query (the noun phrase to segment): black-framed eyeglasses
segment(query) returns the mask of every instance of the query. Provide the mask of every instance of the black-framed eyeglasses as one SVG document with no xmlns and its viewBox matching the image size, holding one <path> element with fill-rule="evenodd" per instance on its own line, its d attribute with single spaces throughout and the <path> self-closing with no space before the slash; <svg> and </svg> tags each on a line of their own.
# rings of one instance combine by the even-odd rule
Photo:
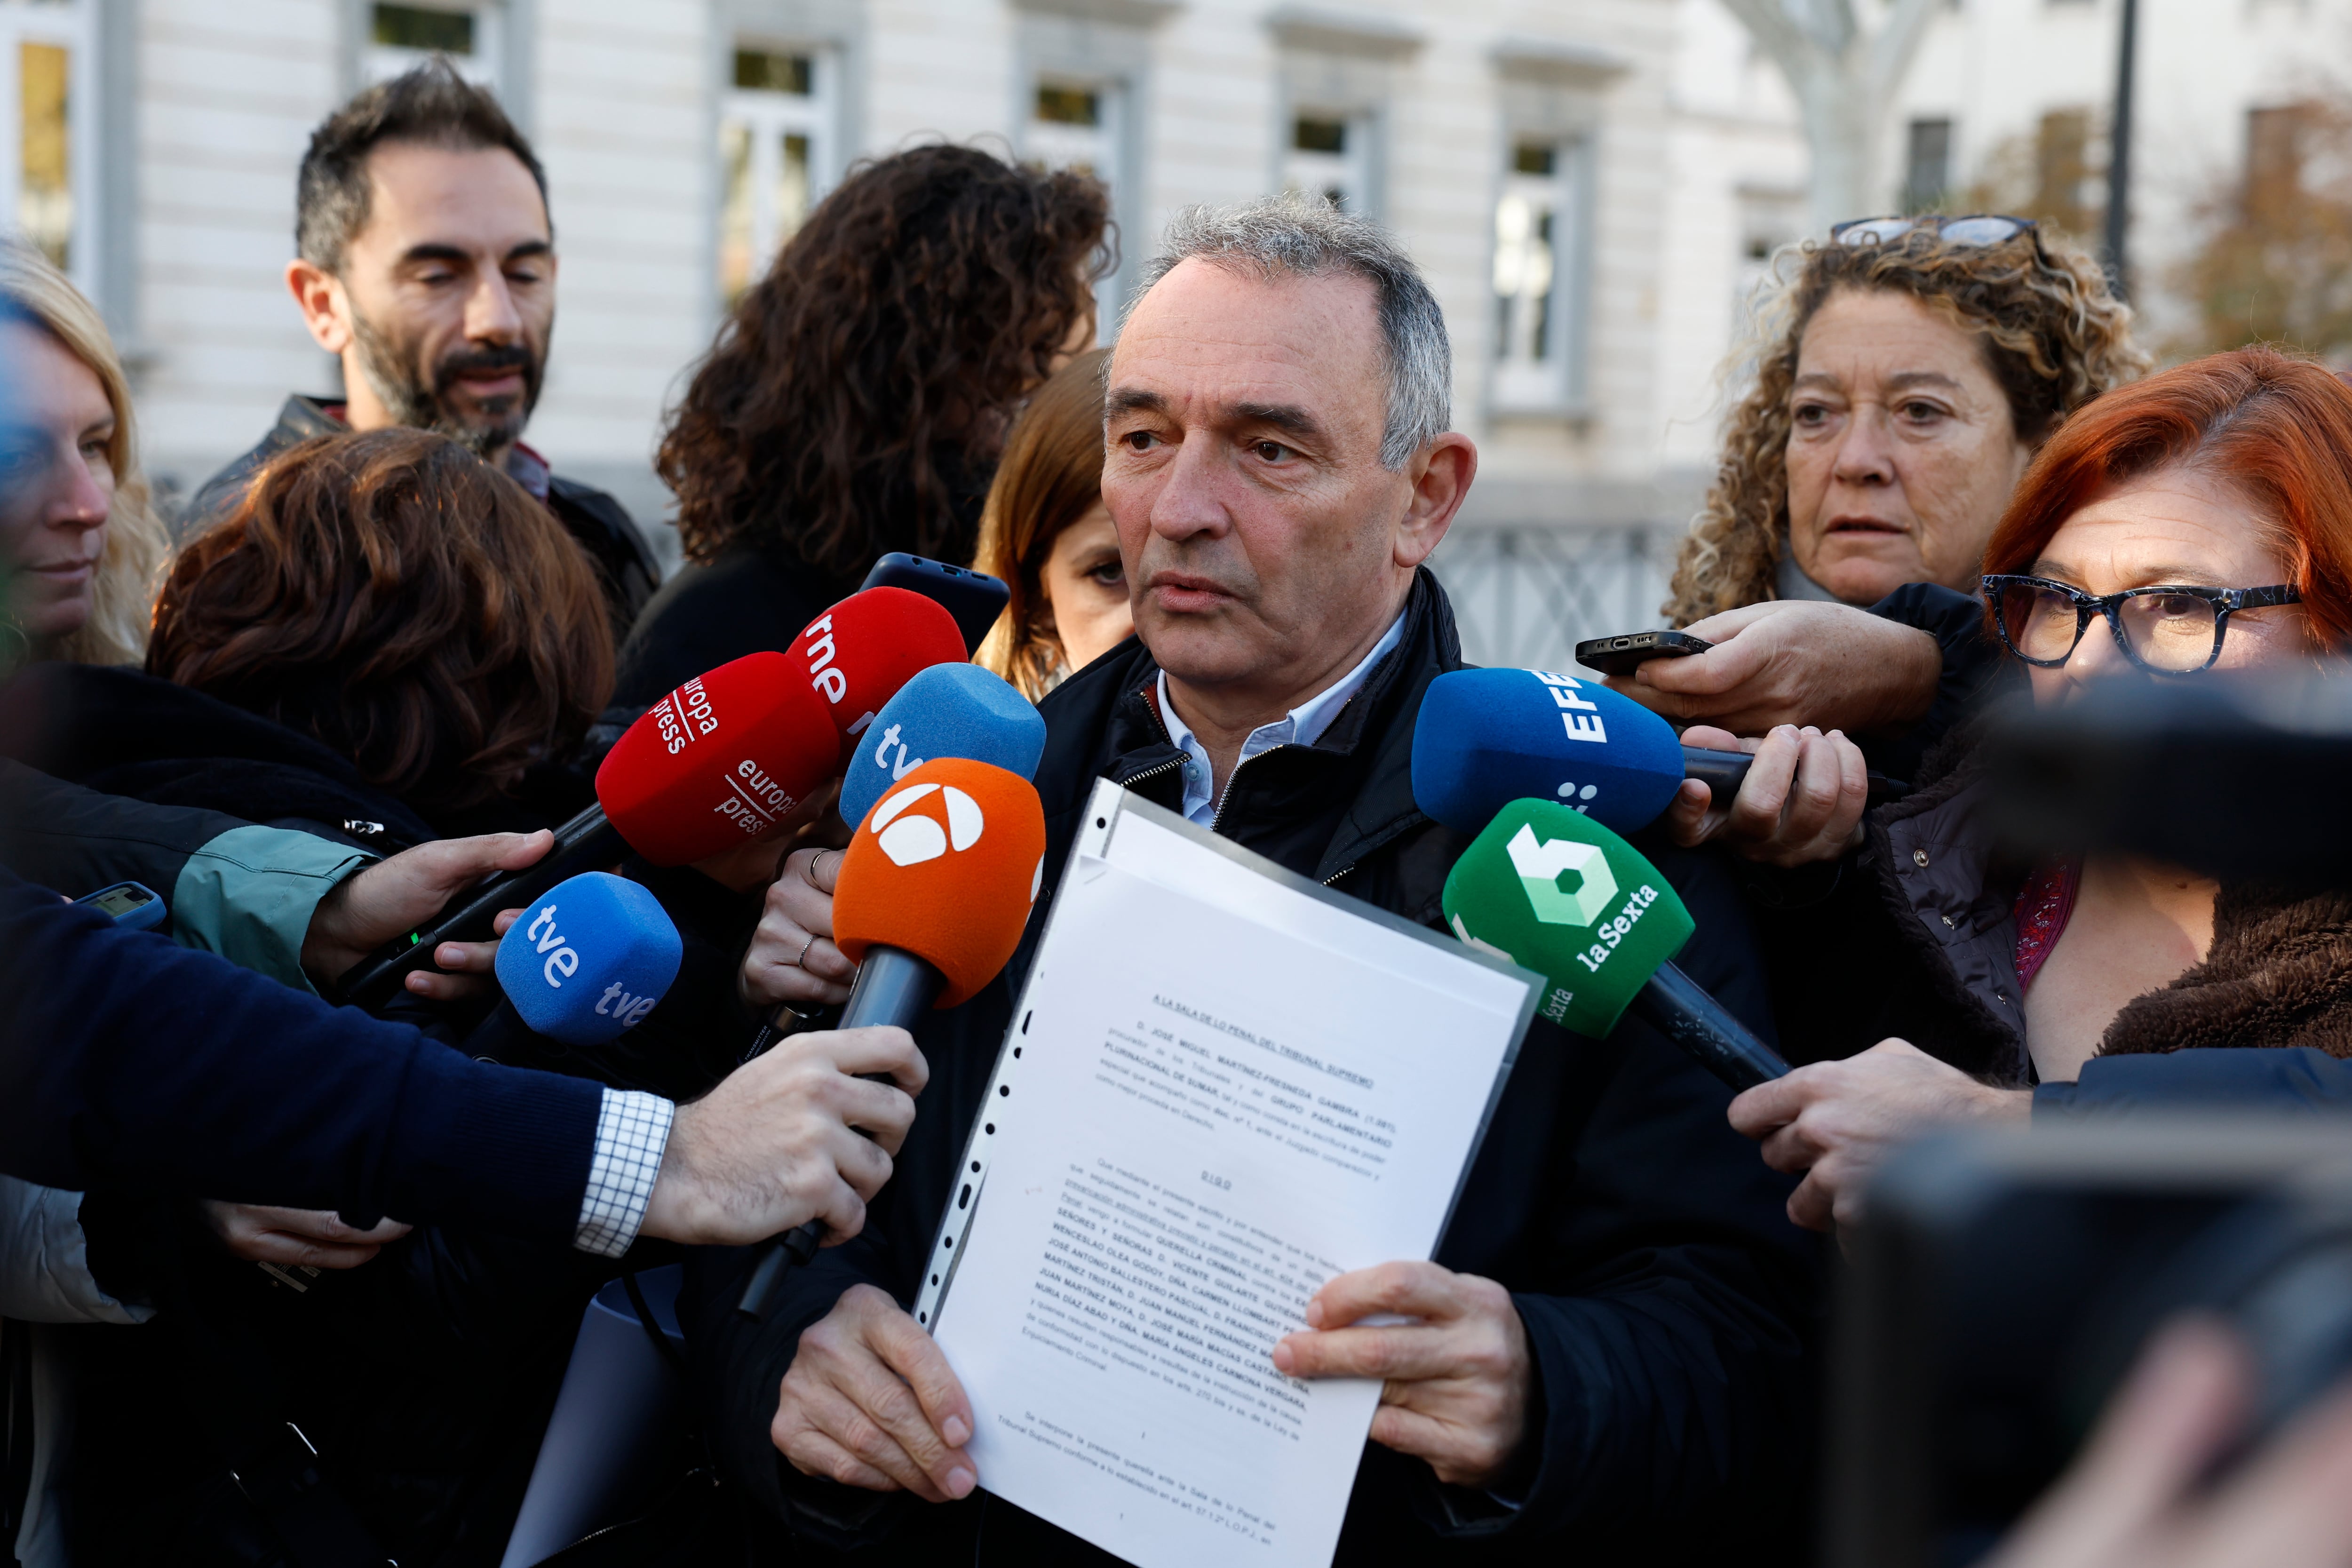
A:
<svg viewBox="0 0 2352 1568">
<path fill-rule="evenodd" d="M 2056 581 L 2018 574 L 1989 574 L 1981 579 L 1980 591 L 1991 608 L 2002 643 L 2021 661 L 2039 668 L 2058 668 L 2068 662 L 2095 616 L 2103 614 L 2119 647 L 2136 666 L 2154 673 L 2179 675 L 2203 671 L 2218 659 L 2231 613 L 2299 603 L 2299 592 L 2290 584 L 2252 588 L 2221 588 L 2193 585 L 2151 586 L 2101 596 Z"/>
<path fill-rule="evenodd" d="M 1960 216 L 1925 214 L 1910 216 L 1891 216 L 1852 220 L 1832 226 L 1829 235 L 1832 244 L 1871 246 L 1888 244 L 1908 233 L 1927 228 L 1949 245 L 1988 247 L 2001 244 L 2022 234 L 2037 234 L 2037 220 L 2006 215 L 1982 214 Z"/>
</svg>

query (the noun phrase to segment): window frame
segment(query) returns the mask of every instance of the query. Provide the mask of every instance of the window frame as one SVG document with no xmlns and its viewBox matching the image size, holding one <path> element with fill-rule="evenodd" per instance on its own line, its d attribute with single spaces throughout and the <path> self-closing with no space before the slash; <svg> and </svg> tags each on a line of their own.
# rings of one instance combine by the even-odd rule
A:
<svg viewBox="0 0 2352 1568">
<path fill-rule="evenodd" d="M 98 43 L 95 6 L 86 0 L 36 5 L 0 0 L 0 228 L 20 238 L 26 237 L 17 222 L 23 166 L 21 47 L 26 43 L 54 45 L 68 50 L 68 180 L 73 216 L 68 232 L 66 276 L 89 298 L 99 298 L 100 251 L 103 243 L 100 184 Z"/>
<path fill-rule="evenodd" d="M 1489 209 L 1486 298 L 1490 408 L 1496 415 L 1580 416 L 1587 410 L 1596 136 L 1591 131 L 1514 129 L 1505 132 L 1496 162 L 1500 168 Z M 1546 331 L 1547 353 L 1538 360 L 1517 359 L 1509 353 L 1513 342 L 1525 341 L 1518 321 L 1507 334 L 1501 331 L 1497 306 L 1507 298 L 1496 284 L 1501 258 L 1501 223 L 1504 203 L 1514 198 L 1548 197 L 1555 221 Z M 1524 174 L 1514 166 L 1521 147 L 1548 143 L 1553 151 L 1553 169 L 1547 174 Z"/>
<path fill-rule="evenodd" d="M 832 46 L 805 41 L 738 36 L 725 52 L 725 74 L 712 125 L 718 175 L 711 226 L 712 247 L 710 282 L 719 310 L 731 309 L 721 273 L 727 204 L 725 140 L 731 126 L 747 125 L 751 128 L 752 214 L 751 248 L 753 266 L 746 279 L 746 289 L 762 279 L 785 239 L 778 214 L 771 209 L 781 165 L 780 140 L 790 133 L 807 136 L 808 203 L 811 211 L 839 180 L 843 138 L 840 115 L 842 70 L 840 51 Z M 810 62 L 811 91 L 805 95 L 735 87 L 732 64 L 737 54 L 747 51 L 803 57 Z"/>
<path fill-rule="evenodd" d="M 474 19 L 474 51 L 467 56 L 448 56 L 461 77 L 507 98 L 506 73 L 509 56 L 511 12 L 504 0 L 385 0 L 407 8 L 469 16 Z M 387 80 L 430 60 L 437 51 L 376 44 L 373 39 L 374 13 L 378 0 L 362 0 L 359 9 L 358 78 L 362 88 Z"/>
</svg>

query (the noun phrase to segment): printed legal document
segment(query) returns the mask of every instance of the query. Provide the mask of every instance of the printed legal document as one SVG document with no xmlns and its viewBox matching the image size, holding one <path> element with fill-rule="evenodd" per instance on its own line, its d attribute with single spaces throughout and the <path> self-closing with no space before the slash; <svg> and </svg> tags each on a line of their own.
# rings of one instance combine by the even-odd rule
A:
<svg viewBox="0 0 2352 1568">
<path fill-rule="evenodd" d="M 917 1307 L 974 1402 L 973 1453 L 984 1488 L 1144 1568 L 1217 1563 L 1321 1568 L 1330 1561 L 1380 1390 L 1374 1380 L 1305 1382 L 1277 1373 L 1269 1355 L 1323 1282 L 1345 1271 L 1433 1252 L 1537 1000 L 1534 975 L 1320 888 L 1106 783 L 1098 785 L 1062 881 Z"/>
</svg>

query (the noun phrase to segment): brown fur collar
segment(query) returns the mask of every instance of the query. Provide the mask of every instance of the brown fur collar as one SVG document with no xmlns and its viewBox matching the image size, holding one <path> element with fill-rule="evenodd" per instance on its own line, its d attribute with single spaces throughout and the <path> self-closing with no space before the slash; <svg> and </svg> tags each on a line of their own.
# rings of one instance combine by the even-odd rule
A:
<svg viewBox="0 0 2352 1568">
<path fill-rule="evenodd" d="M 2339 1058 L 2352 1058 L 2352 893 L 2293 891 L 2270 885 L 2225 885 L 2216 903 L 2214 942 L 2208 959 L 2161 989 L 2136 998 L 2120 1011 L 2101 1042 L 2100 1055 L 2146 1054 L 2196 1047 L 2315 1047 Z"/>
</svg>

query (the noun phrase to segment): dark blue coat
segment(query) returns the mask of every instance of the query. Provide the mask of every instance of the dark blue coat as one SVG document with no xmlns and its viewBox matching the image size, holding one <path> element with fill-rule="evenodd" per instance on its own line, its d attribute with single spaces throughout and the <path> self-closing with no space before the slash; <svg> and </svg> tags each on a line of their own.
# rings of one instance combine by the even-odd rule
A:
<svg viewBox="0 0 2352 1568">
<path fill-rule="evenodd" d="M 1793 1559 L 1809 1499 L 1811 1338 L 1817 1253 L 1782 1210 L 1790 1188 L 1725 1121 L 1729 1092 L 1662 1037 L 1633 1020 L 1596 1043 L 1536 1022 L 1436 1256 L 1446 1268 L 1495 1279 L 1514 1293 L 1536 1364 L 1528 1467 L 1514 1510 L 1481 1494 L 1439 1487 L 1426 1463 L 1368 1446 L 1339 1563 L 1560 1562 Z M 808 1537 L 864 1550 L 853 1561 L 1042 1563 L 1091 1552 L 1016 1510 L 982 1498 L 937 1510 L 804 1477 L 780 1463 L 767 1434 L 799 1334 L 855 1283 L 871 1282 L 909 1304 L 1046 910 L 1042 898 L 1006 977 L 918 1036 L 932 1070 L 912 1132 L 861 1237 L 788 1275 L 772 1317 L 754 1325 L 733 1311 L 749 1255 L 720 1251 L 691 1263 L 683 1300 L 710 1442 L 730 1480 L 769 1514 Z M 1409 789 L 1412 722 L 1428 681 L 1460 661 L 1449 607 L 1425 573 L 1409 602 L 1404 638 L 1315 745 L 1276 748 L 1234 773 L 1218 831 L 1298 872 L 1406 917 L 1437 926 L 1439 891 L 1464 842 L 1418 812 Z M 1093 780 L 1108 776 L 1171 807 L 1179 803 L 1177 759 L 1149 697 L 1157 667 L 1132 641 L 1074 677 L 1043 704 L 1050 736 L 1037 776 L 1049 834 L 1044 886 L 1055 888 Z M 1769 1001 L 1737 889 L 1715 859 L 1659 847 L 1651 853 L 1696 915 L 1699 932 L 1677 961 L 1761 1036 L 1771 1037 Z"/>
<path fill-rule="evenodd" d="M 151 932 L 134 932 L 0 869 L 0 1171 L 46 1185 L 77 1189 L 143 1186 L 234 1200 L 340 1211 L 363 1224 L 388 1213 L 416 1224 L 454 1223 L 568 1244 L 575 1232 L 603 1094 L 593 1082 L 477 1063 L 405 1026 L 341 1009 Z"/>
</svg>

